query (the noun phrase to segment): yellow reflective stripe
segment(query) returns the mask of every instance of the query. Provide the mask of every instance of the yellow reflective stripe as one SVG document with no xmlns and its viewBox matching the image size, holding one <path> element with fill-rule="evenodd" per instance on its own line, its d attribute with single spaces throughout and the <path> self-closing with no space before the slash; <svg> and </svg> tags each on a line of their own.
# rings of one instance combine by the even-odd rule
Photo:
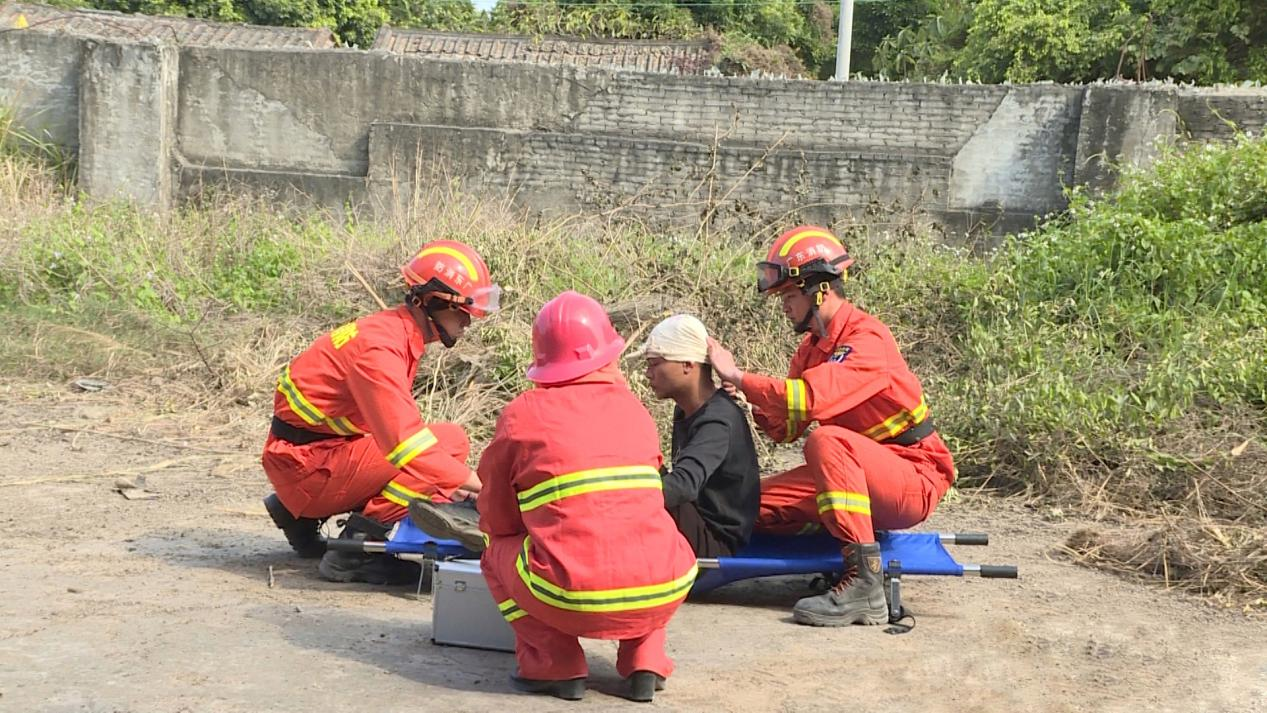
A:
<svg viewBox="0 0 1267 713">
<path fill-rule="evenodd" d="M 326 421 L 326 415 L 305 398 L 291 378 L 290 368 L 288 364 L 279 378 L 277 389 L 284 395 L 291 410 L 301 417 L 305 422 L 311 425 L 319 425 Z"/>
<path fill-rule="evenodd" d="M 467 271 L 467 277 L 472 281 L 478 280 L 478 275 L 474 265 L 470 259 L 459 251 L 451 247 L 445 246 L 435 246 L 422 250 L 415 258 L 421 258 L 431 254 L 440 253 L 451 257 L 459 261 Z"/>
<path fill-rule="evenodd" d="M 784 256 L 788 255 L 794 245 L 802 239 L 813 237 L 825 238 L 830 240 L 843 248 L 839 240 L 829 232 L 818 230 L 808 230 L 798 234 L 786 242 L 779 251 L 779 256 Z"/>
<path fill-rule="evenodd" d="M 799 535 L 804 535 L 816 532 L 822 528 L 820 523 L 809 522 L 811 523 L 806 523 L 794 534 Z"/>
<path fill-rule="evenodd" d="M 416 499 L 430 501 L 430 497 L 412 490 L 394 481 L 389 481 L 381 492 L 380 495 L 390 501 L 403 507 L 408 507 L 410 499 Z"/>
<path fill-rule="evenodd" d="M 807 388 L 805 382 L 800 379 L 787 379 L 785 383 L 788 414 L 787 415 L 787 434 L 784 442 L 790 442 L 796 438 L 799 432 L 801 425 L 807 416 Z"/>
<path fill-rule="evenodd" d="M 436 444 L 438 440 L 428 428 L 424 428 L 397 445 L 385 458 L 396 468 L 404 468 L 409 462 L 429 448 Z"/>
<path fill-rule="evenodd" d="M 662 489 L 662 481 L 658 470 L 650 466 L 615 466 L 585 470 L 553 477 L 521 492 L 517 495 L 521 512 L 526 512 L 567 497 L 595 492 L 628 489 Z"/>
<path fill-rule="evenodd" d="M 636 587 L 584 591 L 564 589 L 531 571 L 527 565 L 530 538 L 525 537 L 524 546 L 516 561 L 516 565 L 521 579 L 536 599 L 548 605 L 564 610 L 586 612 L 604 612 L 627 611 L 651 608 L 671 603 L 684 598 L 692 585 L 697 574 L 697 567 L 694 563 L 685 574 L 668 582 Z"/>
<path fill-rule="evenodd" d="M 497 605 L 500 612 L 504 619 L 509 623 L 514 621 L 528 614 L 517 606 L 513 599 L 507 599 Z"/>
<path fill-rule="evenodd" d="M 851 512 L 867 515 L 871 514 L 869 495 L 847 491 L 825 491 L 818 494 L 816 498 L 819 515 L 832 510 Z"/>
<path fill-rule="evenodd" d="M 353 425 L 347 417 L 335 417 L 333 418 L 327 418 L 325 422 L 330 429 L 341 435 L 356 435 L 363 432 Z"/>
<path fill-rule="evenodd" d="M 863 435 L 874 440 L 885 440 L 898 435 L 911 426 L 917 425 L 926 419 L 928 412 L 928 407 L 921 395 L 920 402 L 913 411 L 903 409 L 876 425 L 862 432 Z"/>
</svg>

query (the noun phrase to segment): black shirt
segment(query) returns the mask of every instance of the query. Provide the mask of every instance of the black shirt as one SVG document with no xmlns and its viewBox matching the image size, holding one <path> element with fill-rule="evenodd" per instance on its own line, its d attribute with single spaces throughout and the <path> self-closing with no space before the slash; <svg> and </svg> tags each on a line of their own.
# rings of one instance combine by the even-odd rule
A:
<svg viewBox="0 0 1267 713">
<path fill-rule="evenodd" d="M 748 542 L 758 513 L 760 497 L 760 480 L 757 456 L 745 412 L 728 394 L 719 389 L 689 418 L 680 408 L 675 408 L 672 435 L 672 463 L 663 480 L 663 492 L 666 508 L 672 509 L 693 501 L 702 518 L 719 540 L 736 549 Z"/>
</svg>

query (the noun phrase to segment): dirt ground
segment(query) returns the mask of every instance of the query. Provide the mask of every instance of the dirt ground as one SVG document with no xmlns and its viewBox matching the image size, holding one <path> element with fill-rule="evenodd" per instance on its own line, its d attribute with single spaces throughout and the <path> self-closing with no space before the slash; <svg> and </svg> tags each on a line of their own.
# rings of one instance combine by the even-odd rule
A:
<svg viewBox="0 0 1267 713">
<path fill-rule="evenodd" d="M 60 384 L 0 383 L 0 406 L 9 416 L 0 433 L 0 711 L 250 712 L 315 710 L 436 711 L 637 709 L 605 692 L 616 682 L 613 645 L 590 641 L 591 691 L 578 705 L 512 693 L 507 684 L 513 656 L 431 645 L 429 598 L 406 590 L 329 584 L 317 578 L 313 562 L 295 559 L 259 504 L 270 489 L 255 460 L 268 415 L 266 406 L 219 413 L 161 405 L 161 385 L 134 385 L 81 395 Z M 894 637 L 880 628 L 810 629 L 790 623 L 790 606 L 806 589 L 807 577 L 740 584 L 683 607 L 670 626 L 670 649 L 680 668 L 651 707 L 669 710 L 770 711 L 862 710 L 925 711 L 1267 711 L 1267 621 L 1212 607 L 1197 599 L 1073 565 L 1052 554 L 1078 521 L 1053 521 L 1015 502 L 969 498 L 944 505 L 927 527 L 948 531 L 985 530 L 993 537 L 989 548 L 960 548 L 961 560 L 1019 564 L 1021 580 L 926 578 L 906 582 L 906 601 L 918 618 L 914 632 Z M 115 491 L 116 480 L 140 474 L 157 499 L 130 501 Z"/>
</svg>

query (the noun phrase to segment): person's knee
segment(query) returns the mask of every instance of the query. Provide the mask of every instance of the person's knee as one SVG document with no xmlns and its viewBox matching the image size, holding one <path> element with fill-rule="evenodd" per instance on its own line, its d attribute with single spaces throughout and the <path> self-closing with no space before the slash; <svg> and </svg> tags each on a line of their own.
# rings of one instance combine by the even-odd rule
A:
<svg viewBox="0 0 1267 713">
<path fill-rule="evenodd" d="M 807 463 L 820 463 L 831 454 L 852 452 L 848 441 L 850 432 L 843 428 L 832 426 L 821 426 L 809 434 L 806 439 L 804 450 Z"/>
</svg>

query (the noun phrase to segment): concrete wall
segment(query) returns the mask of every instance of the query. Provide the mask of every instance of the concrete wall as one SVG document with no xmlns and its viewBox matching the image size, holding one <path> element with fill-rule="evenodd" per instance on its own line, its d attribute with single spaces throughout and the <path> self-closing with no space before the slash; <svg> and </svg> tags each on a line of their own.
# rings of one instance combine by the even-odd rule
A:
<svg viewBox="0 0 1267 713">
<path fill-rule="evenodd" d="M 107 199 L 124 198 L 162 210 L 168 207 L 173 197 L 172 156 L 176 118 L 176 84 L 179 54 L 173 45 L 118 44 L 87 41 L 85 45 L 80 81 L 80 123 L 79 180 L 81 188 L 89 195 Z"/>
<path fill-rule="evenodd" d="M 76 38 L 60 35 L 13 31 L 0 32 L 0 105 L 15 110 L 19 125 L 32 135 L 72 149 L 79 145 L 79 75 L 83 43 Z"/>
<path fill-rule="evenodd" d="M 1203 91 L 1166 86 L 1002 86 L 793 81 L 657 75 L 508 63 L 466 63 L 352 50 L 264 50 L 113 45 L 26 32 L 0 33 L 0 97 L 18 97 L 24 123 L 40 121 L 61 144 L 81 147 L 83 185 L 92 195 L 125 195 L 159 208 L 210 185 L 226 183 L 338 207 L 357 205 L 377 210 L 420 174 L 460 175 L 480 190 L 513 191 L 520 203 L 543 210 L 571 210 L 627 204 L 650 216 L 694 218 L 712 206 L 743 215 L 784 214 L 799 207 L 802 216 L 831 221 L 876 204 L 919 207 L 959 230 L 984 216 L 1015 229 L 1064 206 L 1063 189 L 1073 183 L 1110 187 L 1116 162 L 1144 163 L 1155 157 L 1157 141 L 1227 138 L 1232 131 L 1214 112 L 1251 129 L 1267 124 L 1267 90 Z"/>
</svg>

